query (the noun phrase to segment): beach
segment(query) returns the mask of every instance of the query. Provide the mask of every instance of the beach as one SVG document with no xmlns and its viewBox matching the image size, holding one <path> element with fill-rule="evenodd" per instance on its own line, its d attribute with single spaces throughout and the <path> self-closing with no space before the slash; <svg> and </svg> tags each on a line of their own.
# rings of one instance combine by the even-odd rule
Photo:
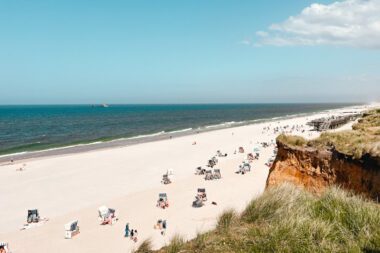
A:
<svg viewBox="0 0 380 253">
<path fill-rule="evenodd" d="M 293 128 L 292 133 L 308 138 L 318 137 L 319 133 L 311 130 L 306 124 L 309 120 L 349 112 L 361 112 L 369 107 L 357 106 L 353 108 L 343 108 L 295 118 L 277 120 L 177 137 L 157 140 L 150 142 L 133 145 L 112 147 L 82 152 L 32 158 L 0 166 L 0 202 L 2 206 L 0 213 L 0 241 L 8 242 L 12 251 L 17 253 L 52 252 L 92 252 L 96 251 L 117 252 L 129 252 L 137 247 L 145 239 L 151 238 L 154 248 L 159 248 L 167 244 L 174 235 L 179 235 L 187 239 L 194 238 L 197 233 L 209 230 L 215 227 L 218 216 L 224 211 L 232 208 L 239 212 L 243 211 L 246 205 L 264 191 L 269 168 L 265 163 L 274 155 L 275 145 L 260 148 L 260 158 L 251 164 L 253 170 L 243 175 L 234 173 L 252 150 L 263 142 L 274 143 L 279 132 L 273 132 L 273 128 L 277 127 L 290 132 L 291 126 L 299 126 L 298 130 Z M 229 156 L 220 158 L 215 168 L 221 169 L 222 178 L 218 180 L 205 181 L 203 177 L 194 174 L 197 166 L 205 166 L 208 161 L 219 150 Z M 41 216 L 50 219 L 43 225 L 20 231 L 21 226 L 26 222 L 27 209 L 38 209 Z M 113 225 L 100 225 L 97 209 L 102 204 L 115 209 L 119 220 Z M 80 234 L 71 239 L 64 239 L 64 224 L 73 220 L 79 220 Z M 208 200 L 202 208 L 193 208 L 191 204 L 197 192 L 197 188 L 206 188 Z M 138 230 L 138 243 L 134 242 L 128 238 L 124 238 L 124 226 L 128 222 L 131 228 Z M 159 193 L 167 193 L 170 205 L 167 209 L 159 209 L 156 205 Z M 175 177 L 173 183 L 166 185 L 161 184 L 162 175 L 169 169 L 173 169 Z M 153 228 L 158 219 L 166 219 L 168 226 L 164 235 Z M 233 154 L 242 146 L 246 152 Z M 351 122 L 340 129 L 350 128 Z M 23 171 L 17 171 L 21 166 Z"/>
</svg>

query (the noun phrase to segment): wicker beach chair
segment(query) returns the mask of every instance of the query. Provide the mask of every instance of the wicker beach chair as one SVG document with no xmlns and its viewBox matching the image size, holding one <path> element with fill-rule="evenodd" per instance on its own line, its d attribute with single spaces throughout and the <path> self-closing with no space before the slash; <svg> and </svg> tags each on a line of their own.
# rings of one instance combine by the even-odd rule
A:
<svg viewBox="0 0 380 253">
<path fill-rule="evenodd" d="M 118 220 L 116 216 L 116 210 L 114 209 L 109 208 L 105 206 L 102 206 L 98 208 L 99 219 L 101 223 L 101 225 L 105 225 L 108 224 L 112 225 L 113 224 Z"/>
<path fill-rule="evenodd" d="M 64 229 L 65 227 L 65 239 L 70 239 L 74 236 L 80 233 L 80 230 L 78 224 L 78 220 L 75 220 L 70 222 L 66 224 L 65 223 Z"/>
<path fill-rule="evenodd" d="M 166 173 L 167 174 L 164 174 L 162 179 L 161 182 L 161 183 L 165 184 L 169 184 L 173 182 L 174 178 L 174 171 L 172 169 L 168 169 Z"/>
<path fill-rule="evenodd" d="M 195 199 L 192 204 L 193 207 L 198 208 L 203 206 L 205 201 L 207 201 L 207 197 L 205 188 L 198 188 L 197 192 L 197 196 L 196 194 Z"/>
<path fill-rule="evenodd" d="M 157 207 L 164 209 L 169 207 L 169 203 L 168 198 L 166 193 L 159 193 L 159 197 L 157 201 Z"/>
<path fill-rule="evenodd" d="M 161 182 L 161 183 L 165 184 L 169 184 L 172 183 L 171 180 L 170 180 L 168 175 L 166 174 L 164 174 L 162 179 Z"/>
<path fill-rule="evenodd" d="M 213 180 L 213 178 L 214 180 L 213 175 L 211 170 L 207 170 L 205 174 L 205 180 Z"/>
<path fill-rule="evenodd" d="M 27 219 L 27 223 L 38 223 L 40 221 L 40 217 L 39 214 L 38 209 L 31 209 L 33 210 L 28 210 Z"/>
<path fill-rule="evenodd" d="M 220 169 L 214 169 L 214 171 L 213 175 L 214 179 L 221 179 L 221 174 Z"/>
<path fill-rule="evenodd" d="M 238 175 L 239 173 L 244 175 L 246 173 L 250 171 L 251 169 L 251 165 L 249 163 L 245 162 L 239 166 L 239 170 L 237 171 Z"/>
</svg>

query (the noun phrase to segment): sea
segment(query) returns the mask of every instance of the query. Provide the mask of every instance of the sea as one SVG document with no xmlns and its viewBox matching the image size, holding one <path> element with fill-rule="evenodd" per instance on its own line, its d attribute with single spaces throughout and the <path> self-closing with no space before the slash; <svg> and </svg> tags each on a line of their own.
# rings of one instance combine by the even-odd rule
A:
<svg viewBox="0 0 380 253">
<path fill-rule="evenodd" d="M 210 104 L 156 105 L 111 105 L 107 107 L 95 105 L 7 105 L 0 106 L 0 155 L 19 153 L 60 148 L 70 146 L 109 142 L 122 139 L 141 140 L 154 136 L 176 136 L 176 134 L 184 134 L 249 124 L 262 121 L 308 114 L 351 106 L 356 104 L 335 104 Z"/>
</svg>

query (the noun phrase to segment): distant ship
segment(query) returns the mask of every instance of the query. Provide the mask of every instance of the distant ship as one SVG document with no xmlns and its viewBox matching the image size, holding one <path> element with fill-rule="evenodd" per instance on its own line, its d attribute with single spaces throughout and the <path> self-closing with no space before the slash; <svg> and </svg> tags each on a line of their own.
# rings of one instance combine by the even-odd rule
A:
<svg viewBox="0 0 380 253">
<path fill-rule="evenodd" d="M 90 107 L 96 108 L 94 107 L 99 107 L 106 108 L 110 106 L 107 104 L 101 104 L 99 105 L 93 105 Z"/>
</svg>

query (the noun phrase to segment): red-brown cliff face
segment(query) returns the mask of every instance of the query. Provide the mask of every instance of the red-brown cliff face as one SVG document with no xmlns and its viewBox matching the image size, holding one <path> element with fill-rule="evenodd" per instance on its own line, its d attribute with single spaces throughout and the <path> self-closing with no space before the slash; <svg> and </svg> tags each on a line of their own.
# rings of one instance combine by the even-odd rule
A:
<svg viewBox="0 0 380 253">
<path fill-rule="evenodd" d="M 376 200 L 380 200 L 380 157 L 372 157 L 368 154 L 363 156 L 360 160 L 356 160 L 351 157 L 342 154 L 334 150 L 320 150 L 310 147 L 293 147 L 277 141 L 278 149 L 278 153 L 275 161 L 270 171 L 267 181 L 267 187 L 280 184 L 284 182 L 290 182 L 297 185 L 302 186 L 313 192 L 320 193 L 328 186 L 335 184 L 359 194 L 363 194 L 366 196 Z"/>
</svg>

